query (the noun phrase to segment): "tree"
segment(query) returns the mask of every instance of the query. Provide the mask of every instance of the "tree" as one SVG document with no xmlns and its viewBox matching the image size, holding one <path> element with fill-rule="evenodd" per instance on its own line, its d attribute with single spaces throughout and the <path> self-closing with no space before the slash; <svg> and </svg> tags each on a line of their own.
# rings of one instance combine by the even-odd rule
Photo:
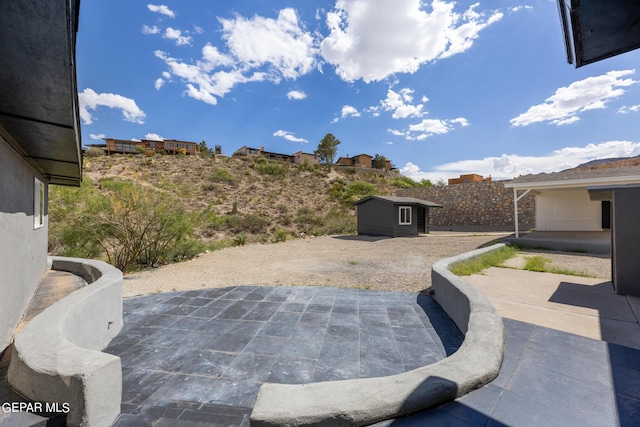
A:
<svg viewBox="0 0 640 427">
<path fill-rule="evenodd" d="M 321 162 L 327 164 L 331 169 L 335 157 L 337 152 L 337 145 L 339 145 L 341 141 L 336 138 L 335 136 L 330 133 L 327 133 L 320 142 L 317 148 L 314 152 L 314 154 L 319 156 Z"/>
<path fill-rule="evenodd" d="M 205 140 L 204 140 L 200 143 L 199 148 L 200 154 L 205 157 L 207 157 L 211 155 L 212 154 L 212 150 L 209 148 L 208 148 Z"/>
<path fill-rule="evenodd" d="M 386 162 L 386 158 L 383 156 L 379 154 L 375 154 L 372 160 L 372 168 L 384 170 L 385 168 Z"/>
</svg>

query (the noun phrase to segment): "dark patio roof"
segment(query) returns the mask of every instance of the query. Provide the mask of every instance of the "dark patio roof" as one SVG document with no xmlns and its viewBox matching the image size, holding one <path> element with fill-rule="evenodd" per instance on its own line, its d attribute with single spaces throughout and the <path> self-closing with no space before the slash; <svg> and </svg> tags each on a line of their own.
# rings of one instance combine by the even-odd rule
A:
<svg viewBox="0 0 640 427">
<path fill-rule="evenodd" d="M 578 67 L 623 53 L 636 49 L 640 47 L 640 3 L 636 0 L 558 0 L 559 9 L 565 38 L 565 44 L 568 62 L 573 63 Z"/>
<path fill-rule="evenodd" d="M 636 182 L 640 183 L 640 165 L 626 167 L 593 169 L 576 168 L 558 172 L 520 176 L 504 184 L 508 188 L 521 187 L 554 186 L 572 186 L 576 187 L 606 183 L 625 183 Z"/>
<path fill-rule="evenodd" d="M 75 50 L 80 0 L 23 0 L 16 2 L 4 2 L 0 16 L 0 58 L 2 62 L 0 69 L 0 134 L 23 158 L 46 177 L 51 184 L 80 185 L 82 172 L 81 144 L 75 63 Z"/>
<path fill-rule="evenodd" d="M 369 196 L 355 202 L 356 205 L 360 204 L 368 200 L 373 199 L 381 200 L 395 204 L 414 205 L 432 208 L 442 208 L 443 206 L 427 200 L 409 197 L 403 197 L 381 196 Z"/>
</svg>

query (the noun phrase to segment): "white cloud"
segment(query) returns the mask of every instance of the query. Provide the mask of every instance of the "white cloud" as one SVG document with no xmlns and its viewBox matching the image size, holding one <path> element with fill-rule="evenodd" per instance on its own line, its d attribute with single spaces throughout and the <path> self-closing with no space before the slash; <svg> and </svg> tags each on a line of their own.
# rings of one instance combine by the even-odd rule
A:
<svg viewBox="0 0 640 427">
<path fill-rule="evenodd" d="M 287 93 L 287 95 L 288 99 L 293 100 L 302 100 L 306 98 L 307 94 L 302 91 L 292 90 Z"/>
<path fill-rule="evenodd" d="M 171 10 L 165 5 L 160 5 L 148 4 L 147 7 L 150 11 L 162 14 L 171 17 L 171 18 L 175 18 L 175 12 Z"/>
<path fill-rule="evenodd" d="M 155 89 L 158 90 L 164 85 L 165 81 L 164 79 L 160 78 L 159 78 L 155 80 L 154 85 Z"/>
<path fill-rule="evenodd" d="M 566 147 L 541 156 L 523 156 L 515 154 L 503 154 L 498 157 L 487 157 L 477 160 L 465 160 L 439 165 L 428 171 L 424 171 L 417 165 L 409 162 L 399 171 L 403 174 L 417 180 L 425 178 L 432 181 L 457 177 L 461 174 L 476 173 L 485 176 L 491 176 L 495 179 L 511 179 L 520 175 L 555 172 L 575 167 L 581 164 L 598 159 L 621 157 L 631 157 L 640 155 L 640 142 L 620 141 L 608 141 L 597 144 L 591 144 L 581 147 Z"/>
<path fill-rule="evenodd" d="M 158 134 L 154 133 L 147 133 L 146 135 L 145 133 L 144 139 L 149 140 L 159 141 L 163 141 L 164 139 L 163 137 Z"/>
<path fill-rule="evenodd" d="M 618 112 L 620 114 L 627 114 L 631 112 L 636 112 L 640 111 L 640 104 L 636 104 L 638 105 L 626 106 L 624 106 L 619 109 Z"/>
<path fill-rule="evenodd" d="M 509 8 L 509 12 L 514 13 L 518 12 L 522 10 L 531 11 L 534 9 L 532 6 L 528 5 L 520 5 L 518 6 L 517 6 Z"/>
<path fill-rule="evenodd" d="M 220 19 L 223 29 L 223 37 L 231 53 L 238 63 L 247 68 L 257 68 L 267 66 L 272 81 L 277 81 L 281 78 L 294 79 L 311 71 L 316 63 L 315 55 L 314 38 L 310 33 L 306 32 L 299 22 L 297 12 L 291 8 L 284 8 L 278 14 L 277 19 L 256 16 L 250 19 L 238 16 L 234 19 Z"/>
<path fill-rule="evenodd" d="M 270 81 L 277 84 L 283 79 L 295 79 L 311 71 L 317 63 L 315 56 L 317 51 L 313 36 L 303 28 L 294 9 L 286 8 L 279 12 L 277 19 L 255 16 L 249 19 L 238 15 L 233 19 L 219 19 L 222 26 L 222 38 L 226 44 L 227 52 L 221 52 L 217 47 L 207 44 L 202 50 L 202 59 L 195 61 L 185 61 L 171 57 L 166 52 L 156 51 L 155 55 L 169 66 L 171 74 L 181 78 L 186 87 L 185 93 L 189 96 L 212 105 L 217 105 L 217 98 L 223 96 L 239 84 L 251 82 Z"/>
<path fill-rule="evenodd" d="M 175 29 L 171 27 L 167 27 L 163 36 L 164 38 L 175 41 L 176 45 L 187 45 L 191 44 L 192 38 L 189 36 L 183 36 L 181 30 Z"/>
<path fill-rule="evenodd" d="M 101 140 L 107 137 L 106 136 L 105 134 L 89 134 L 90 138 L 96 140 Z"/>
<path fill-rule="evenodd" d="M 396 92 L 391 89 L 388 90 L 386 99 L 382 100 L 380 104 L 385 111 L 393 111 L 392 117 L 395 119 L 399 119 L 413 117 L 422 117 L 424 113 L 422 111 L 424 104 L 412 105 L 411 103 L 413 99 L 413 90 L 408 88 L 404 88 L 397 92 Z M 427 97 L 423 97 L 424 100 Z"/>
<path fill-rule="evenodd" d="M 203 28 L 198 26 L 194 24 L 193 26 L 194 30 L 193 31 L 197 34 L 202 34 L 204 33 L 204 29 Z"/>
<path fill-rule="evenodd" d="M 361 113 L 354 107 L 349 105 L 344 105 L 341 110 L 341 114 L 340 117 L 336 117 L 332 122 L 332 123 L 336 123 L 342 119 L 344 119 L 350 117 L 360 117 Z"/>
<path fill-rule="evenodd" d="M 92 124 L 94 118 L 89 110 L 95 111 L 98 107 L 103 106 L 122 110 L 122 115 L 126 121 L 143 124 L 146 115 L 137 105 L 134 100 L 117 94 L 107 93 L 97 93 L 88 87 L 78 94 L 79 102 L 80 116 L 84 124 Z"/>
<path fill-rule="evenodd" d="M 622 77 L 633 74 L 636 70 L 625 70 L 623 71 L 611 71 L 603 75 L 588 78 L 573 83 L 568 86 L 557 89 L 554 95 L 546 99 L 544 103 L 530 107 L 528 111 L 510 120 L 511 124 L 515 126 L 526 126 L 533 123 L 546 121 L 559 126 L 575 122 L 579 120 L 578 114 L 589 110 L 606 108 L 606 103 L 610 100 L 622 96 L 625 92 L 623 88 L 638 82 L 628 78 L 623 80 Z"/>
<path fill-rule="evenodd" d="M 455 125 L 461 127 L 465 127 L 469 125 L 467 119 L 461 117 L 454 119 L 424 119 L 420 122 L 409 126 L 407 130 L 388 129 L 388 132 L 396 136 L 403 136 L 406 140 L 415 141 L 422 141 L 434 135 L 450 133 L 448 132 L 455 130 Z"/>
<path fill-rule="evenodd" d="M 154 25 L 154 26 L 143 25 L 142 29 L 142 33 L 146 35 L 159 34 L 161 30 L 160 29 L 159 27 Z"/>
<path fill-rule="evenodd" d="M 433 0 L 430 7 L 426 7 L 421 0 L 379 0 L 375 2 L 368 0 L 342 0 L 337 2 L 334 10 L 327 13 L 326 23 L 331 32 L 321 43 L 321 51 L 325 60 L 336 67 L 336 72 L 344 81 L 354 81 L 362 78 L 365 82 L 380 81 L 395 73 L 414 73 L 425 63 L 448 57 L 469 49 L 481 30 L 502 18 L 502 13 L 493 11 L 479 13 L 474 10 L 479 4 L 474 4 L 461 13 L 454 10 L 455 3 L 441 0 Z"/>
<path fill-rule="evenodd" d="M 306 143 L 309 141 L 303 138 L 295 137 L 293 133 L 291 132 L 286 131 L 282 130 L 277 130 L 273 135 L 273 136 L 280 137 L 284 138 L 284 139 L 292 142 L 301 143 Z"/>
</svg>

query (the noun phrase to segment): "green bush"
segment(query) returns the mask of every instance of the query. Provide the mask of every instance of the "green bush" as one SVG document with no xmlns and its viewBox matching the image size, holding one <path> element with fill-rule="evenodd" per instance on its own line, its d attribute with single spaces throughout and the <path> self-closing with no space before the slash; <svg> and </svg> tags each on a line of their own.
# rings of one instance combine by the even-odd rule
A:
<svg viewBox="0 0 640 427">
<path fill-rule="evenodd" d="M 241 232 L 232 239 L 234 245 L 239 246 L 244 246 L 247 242 L 247 238 L 244 232 Z"/>
<path fill-rule="evenodd" d="M 402 176 L 403 177 L 392 178 L 391 181 L 391 185 L 402 188 L 416 188 L 421 186 L 421 184 L 408 177 Z"/>
<path fill-rule="evenodd" d="M 284 177 L 287 173 L 288 169 L 285 165 L 267 159 L 262 157 L 258 157 L 253 164 L 255 169 L 259 172 L 264 175 L 269 175 L 280 178 Z"/>
<path fill-rule="evenodd" d="M 219 182 L 231 184 L 237 184 L 237 179 L 229 170 L 222 168 L 213 168 L 211 176 L 211 180 L 214 182 Z"/>
<path fill-rule="evenodd" d="M 102 180 L 99 186 L 105 191 L 98 193 L 90 183 L 85 182 L 80 189 L 57 188 L 51 195 L 49 207 L 52 239 L 61 255 L 95 258 L 103 256 L 114 266 L 124 271 L 130 270 L 138 265 L 149 265 L 166 263 L 194 255 L 202 248 L 194 238 L 193 222 L 191 216 L 185 213 L 180 203 L 167 194 L 141 187 L 131 182 L 115 180 Z"/>
<path fill-rule="evenodd" d="M 283 242 L 289 239 L 291 234 L 287 231 L 282 229 L 276 229 L 273 235 L 273 241 L 276 242 Z"/>
</svg>

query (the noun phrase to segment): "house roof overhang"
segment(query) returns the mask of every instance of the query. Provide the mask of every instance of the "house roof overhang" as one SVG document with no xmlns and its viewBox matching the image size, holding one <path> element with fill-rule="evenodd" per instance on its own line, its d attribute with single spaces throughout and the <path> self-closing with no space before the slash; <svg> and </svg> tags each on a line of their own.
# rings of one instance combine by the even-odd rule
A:
<svg viewBox="0 0 640 427">
<path fill-rule="evenodd" d="M 586 188 L 590 186 L 617 185 L 631 184 L 640 183 L 640 175 L 628 175 L 630 176 L 610 177 L 603 177 L 583 179 L 575 179 L 548 181 L 515 182 L 505 183 L 505 188 L 513 188 L 517 190 L 525 190 L 529 189 L 534 190 L 554 190 L 565 189 Z"/>
<path fill-rule="evenodd" d="M 23 0 L 18 2 L 4 2 L 0 19 L 0 56 L 2 63 L 0 70 L 0 131 L 4 139 L 29 163 L 46 177 L 51 184 L 80 185 L 82 176 L 82 161 L 76 74 L 75 52 L 80 0 Z"/>
<path fill-rule="evenodd" d="M 355 202 L 354 204 L 358 205 L 369 200 L 375 199 L 383 201 L 397 205 L 401 205 L 420 206 L 430 208 L 442 208 L 443 206 L 433 202 L 426 200 L 409 197 L 400 197 L 378 196 L 368 196 Z"/>
<path fill-rule="evenodd" d="M 640 3 L 636 0 L 558 0 L 558 4 L 567 54 L 568 63 L 575 63 L 576 68 L 623 53 L 636 49 L 640 47 Z"/>
<path fill-rule="evenodd" d="M 591 186 L 587 188 L 591 201 L 604 201 L 613 199 L 613 194 L 615 190 L 634 189 L 640 189 L 640 184 L 630 184 L 626 185 L 615 185 L 595 186 Z"/>
</svg>

